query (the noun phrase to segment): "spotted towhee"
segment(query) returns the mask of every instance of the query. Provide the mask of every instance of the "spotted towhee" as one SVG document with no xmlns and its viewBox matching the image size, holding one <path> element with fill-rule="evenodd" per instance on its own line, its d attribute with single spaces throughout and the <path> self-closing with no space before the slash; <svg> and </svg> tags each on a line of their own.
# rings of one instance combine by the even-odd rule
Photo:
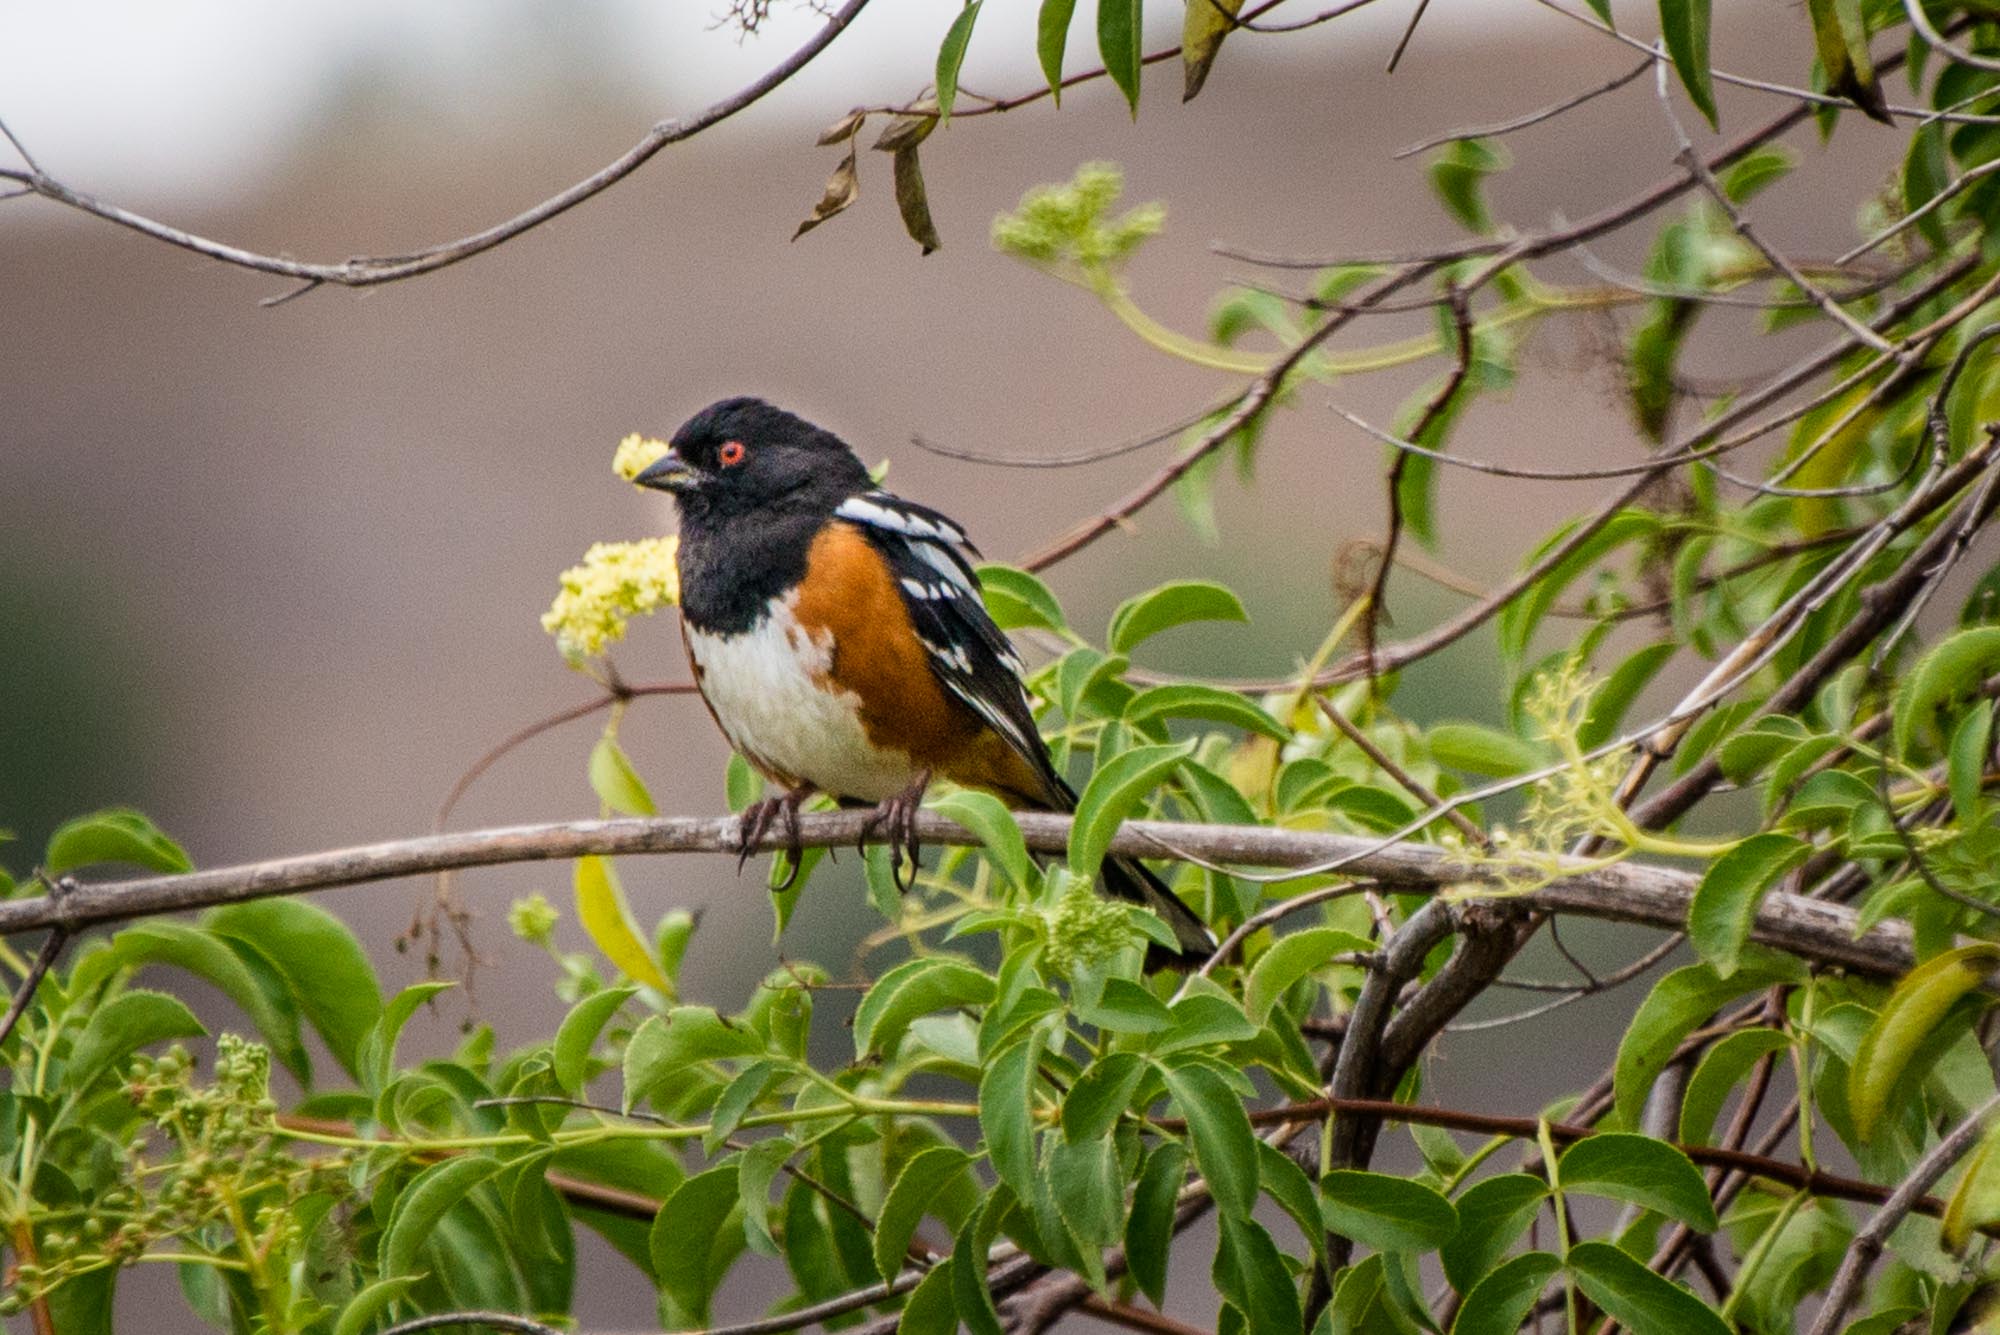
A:
<svg viewBox="0 0 2000 1335">
<path fill-rule="evenodd" d="M 817 791 L 850 805 L 875 804 L 897 847 L 914 849 L 913 816 L 933 776 L 992 792 L 1021 808 L 1073 811 L 1077 795 L 1051 763 L 1021 682 L 1022 663 L 983 607 L 964 530 L 943 515 L 877 488 L 853 451 L 835 435 L 755 398 L 731 398 L 704 408 L 676 432 L 669 452 L 638 475 L 637 483 L 672 493 L 680 515 L 679 569 L 683 633 L 699 691 L 727 739 L 763 775 L 786 790 L 744 812 L 745 846 L 781 817 L 796 833 L 798 805 Z M 1112 858 L 1102 868 L 1107 890 L 1152 910 L 1171 927 L 1182 957 L 1204 957 L 1213 943 L 1199 918 L 1135 858 Z M 1148 964 L 1172 962 L 1175 953 L 1155 949 Z"/>
</svg>

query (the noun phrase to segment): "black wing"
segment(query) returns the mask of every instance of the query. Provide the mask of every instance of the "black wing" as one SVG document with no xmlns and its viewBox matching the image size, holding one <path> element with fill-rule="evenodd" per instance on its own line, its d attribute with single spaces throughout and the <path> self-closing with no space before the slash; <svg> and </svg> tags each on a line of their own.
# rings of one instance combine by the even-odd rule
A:
<svg viewBox="0 0 2000 1335">
<path fill-rule="evenodd" d="M 1050 763 L 1021 680 L 1024 664 L 986 611 L 969 557 L 978 555 L 960 526 L 940 513 L 880 490 L 851 497 L 836 510 L 837 516 L 861 527 L 887 560 L 934 673 L 952 694 L 976 711 L 1038 772 L 1051 806 L 1072 806 L 1075 797 Z"/>
<path fill-rule="evenodd" d="M 1076 793 L 1053 767 L 1037 728 L 1021 678 L 1025 666 L 985 609 L 968 555 L 978 556 L 961 527 L 941 513 L 878 490 L 851 497 L 836 510 L 838 516 L 861 527 L 889 563 L 931 667 L 942 683 L 992 725 L 1037 772 L 1049 806 L 1073 811 Z M 1199 917 L 1135 857 L 1107 858 L 1102 870 L 1106 888 L 1114 895 L 1149 907 L 1169 925 L 1179 945 L 1176 951 L 1154 943 L 1147 952 L 1147 968 L 1191 969 L 1214 948 L 1214 940 Z"/>
</svg>

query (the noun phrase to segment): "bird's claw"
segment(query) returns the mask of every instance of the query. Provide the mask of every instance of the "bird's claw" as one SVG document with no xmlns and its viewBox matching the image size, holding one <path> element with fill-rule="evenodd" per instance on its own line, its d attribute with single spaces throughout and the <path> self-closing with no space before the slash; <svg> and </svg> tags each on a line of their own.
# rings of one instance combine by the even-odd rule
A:
<svg viewBox="0 0 2000 1335">
<path fill-rule="evenodd" d="M 891 878 L 900 893 L 905 893 L 914 886 L 919 870 L 920 847 L 915 822 L 931 776 L 924 770 L 908 788 L 882 801 L 863 823 L 856 844 L 865 853 L 866 840 L 878 830 L 884 831 L 889 852 Z M 908 879 L 904 880 L 903 869 L 906 853 L 908 862 Z"/>
<path fill-rule="evenodd" d="M 783 851 L 789 855 L 789 870 L 782 883 L 771 888 L 775 892 L 787 891 L 796 883 L 802 867 L 802 836 L 799 818 L 799 806 L 816 791 L 810 786 L 800 786 L 780 795 L 763 798 L 746 807 L 739 817 L 738 842 L 739 846 L 738 869 L 740 875 L 748 859 L 757 849 L 776 820 L 783 819 L 787 837 Z"/>
</svg>

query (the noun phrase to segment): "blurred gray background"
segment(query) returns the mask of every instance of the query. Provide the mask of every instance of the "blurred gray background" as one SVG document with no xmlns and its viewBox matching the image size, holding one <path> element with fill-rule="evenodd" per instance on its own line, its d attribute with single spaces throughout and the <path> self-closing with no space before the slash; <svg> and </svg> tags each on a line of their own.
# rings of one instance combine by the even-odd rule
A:
<svg viewBox="0 0 2000 1335">
<path fill-rule="evenodd" d="M 536 624 L 562 570 L 591 542 L 664 531 L 670 508 L 610 475 L 612 446 L 630 430 L 663 434 L 713 397 L 758 392 L 838 430 L 869 460 L 893 460 L 891 486 L 964 518 L 990 556 L 1018 555 L 1119 495 L 1165 458 L 1165 447 L 1070 473 L 1006 471 L 921 454 L 911 436 L 1024 455 L 1070 452 L 1160 427 L 1228 386 L 1142 346 L 1086 296 L 990 250 L 987 226 L 1027 189 L 1102 157 L 1127 167 L 1128 201 L 1165 200 L 1170 223 L 1130 272 L 1138 301 L 1170 325 L 1197 332 L 1218 289 L 1254 272 L 1210 244 L 1319 256 L 1400 250 L 1455 237 L 1404 143 L 1529 110 L 1629 68 L 1630 53 L 1541 7 L 1438 0 L 1395 76 L 1382 68 L 1410 7 L 1389 3 L 1293 37 L 1235 36 L 1201 99 L 1183 107 L 1174 65 L 1151 68 L 1137 123 L 1104 81 L 1003 116 L 955 121 L 923 150 L 943 250 L 922 259 L 896 223 L 886 157 L 864 153 L 861 201 L 845 216 L 791 243 L 839 155 L 812 140 L 851 105 L 916 96 L 954 5 L 878 0 L 821 64 L 748 113 L 661 156 L 613 191 L 484 257 L 364 296 L 336 289 L 260 310 L 284 283 L 221 266 L 31 199 L 0 204 L 0 815 L 23 839 L 0 857 L 22 871 L 61 818 L 107 803 L 140 805 L 207 866 L 419 833 L 466 765 L 517 726 L 591 696 Z M 765 34 L 739 42 L 703 4 L 334 3 L 41 6 L 0 0 L 0 115 L 63 181 L 217 238 L 317 260 L 406 249 L 487 226 L 597 168 L 663 116 L 689 113 L 785 57 L 818 20 L 780 8 Z M 1125 593 L 1174 577 L 1216 577 L 1244 593 L 1252 624 L 1165 637 L 1145 651 L 1147 667 L 1224 674 L 1284 672 L 1313 648 L 1339 610 L 1330 571 L 1343 544 L 1381 532 L 1381 450 L 1331 416 L 1331 398 L 1384 422 L 1422 376 L 1397 372 L 1306 392 L 1270 431 L 1253 487 L 1218 481 L 1222 545 L 1205 546 L 1165 502 L 1051 575 L 1076 624 L 1092 631 Z M 681 904 L 707 913 L 683 979 L 687 996 L 733 1008 L 783 953 L 846 968 L 854 941 L 877 925 L 848 866 L 821 875 L 780 948 L 761 881 L 721 857 L 626 863 L 640 920 Z M 1555 466 L 1636 456 L 1605 319 L 1548 323 L 1532 340 L 1515 393 L 1480 403 L 1455 440 L 1469 454 Z M 1584 214 L 1670 172 L 1673 146 L 1645 80 L 1508 142 L 1518 165 L 1492 184 L 1496 214 L 1526 228 Z M 449 1048 L 469 1018 L 495 1025 L 503 1048 L 549 1035 L 561 1012 L 547 959 L 507 935 L 505 905 L 536 889 L 568 909 L 565 867 L 471 873 L 459 888 L 477 912 L 478 988 L 417 1019 L 411 1050 Z M 1541 1023 L 1447 1041 L 1432 1071 L 1436 1097 L 1520 1113 L 1589 1078 L 1609 1057 L 1630 998 L 1613 994 Z M 1792 136 L 1808 166 L 1758 206 L 1780 244 L 1806 254 L 1841 248 L 1853 234 L 1852 205 L 1891 169 L 1896 136 L 1849 115 L 1825 155 L 1809 131 Z M 1560 487 L 1445 474 L 1441 560 L 1485 585 L 1603 484 Z M 547 734 L 498 765 L 458 808 L 457 828 L 595 814 L 583 771 L 596 721 Z M 692 701 L 644 699 L 622 736 L 666 812 L 720 813 L 725 747 Z M 1418 719 L 1500 717 L 1504 688 L 1488 634 L 1409 674 L 1397 703 Z M 1801 83 L 1809 60 L 1793 5 L 1718 6 L 1720 63 Z M 422 955 L 392 949 L 431 891 L 409 882 L 323 896 L 364 938 L 391 989 L 424 976 Z M 1032 6 L 989 4 L 963 82 L 985 93 L 1032 88 Z M 622 1261 L 588 1250 L 575 1309 L 585 1329 L 651 1328 L 650 1290 Z M 616 660 L 636 682 L 681 677 L 679 641 L 665 618 L 639 627 Z M 161 1273 L 124 1285 L 130 1330 L 192 1329 Z M 1416 631 L 1460 600 L 1406 575 L 1391 585 L 1398 634 Z M 1709 371 L 1778 364 L 1783 354 L 1745 331 Z M 775 1290 L 754 1271 L 728 1293 L 722 1315 L 759 1311 Z M 1739 131 L 1779 104 L 1724 90 L 1724 129 Z M 1583 930 L 1589 953 L 1619 959 L 1645 936 Z M 1206 1320 L 1205 1266 L 1189 1265 L 1178 1310 Z M 1604 243 L 1610 261 L 1637 269 L 1650 227 Z M 1173 41 L 1179 8 L 1156 4 L 1150 50 Z M 1378 342 L 1425 326 L 1381 319 L 1346 340 Z M 1071 63 L 1092 45 L 1082 5 Z"/>
</svg>

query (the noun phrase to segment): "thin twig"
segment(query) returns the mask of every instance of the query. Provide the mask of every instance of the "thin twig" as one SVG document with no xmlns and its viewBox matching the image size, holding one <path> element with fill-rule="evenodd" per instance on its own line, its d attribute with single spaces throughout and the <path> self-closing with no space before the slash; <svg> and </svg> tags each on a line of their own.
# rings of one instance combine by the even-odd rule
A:
<svg viewBox="0 0 2000 1335">
<path fill-rule="evenodd" d="M 1406 49 L 1413 38 L 1416 30 L 1429 6 L 1430 0 L 1418 0 L 1409 20 L 1393 50 L 1385 66 L 1385 73 L 1394 74 Z"/>
<path fill-rule="evenodd" d="M 521 1335 L 565 1335 L 554 1327 L 522 1316 L 496 1311 L 464 1311 L 425 1315 L 384 1328 L 379 1335 L 409 1335 L 446 1326 L 463 1325 L 484 1326 L 494 1330 L 517 1333 Z"/>
<path fill-rule="evenodd" d="M 146 217 L 68 186 L 44 173 L 16 142 L 29 167 L 26 172 L 0 168 L 0 177 L 27 186 L 43 197 L 174 246 L 238 267 L 300 280 L 362 289 L 431 272 L 486 252 L 554 218 L 625 179 L 664 148 L 688 140 L 754 104 L 813 62 L 859 15 L 869 0 L 848 0 L 804 45 L 765 75 L 689 118 L 662 120 L 628 150 L 603 168 L 512 218 L 477 232 L 406 254 L 354 258 L 334 263 L 306 262 L 247 250 Z M 303 294 L 305 287 L 278 300 Z"/>
<path fill-rule="evenodd" d="M 1866 1274 L 1880 1254 L 1890 1233 L 1912 1211 L 1920 1208 L 1930 1187 L 1971 1148 L 1989 1117 L 2000 1108 L 2000 1096 L 1995 1096 L 1978 1107 L 1918 1161 L 1874 1216 L 1853 1238 L 1808 1335 L 1829 1335 L 1839 1328 Z"/>
<path fill-rule="evenodd" d="M 1667 81 L 1668 64 L 1662 55 L 1657 57 L 1657 99 L 1678 143 L 1678 160 L 1692 173 L 1733 226 L 1734 230 L 1795 286 L 1855 338 L 1880 352 L 1898 354 L 1902 352 L 1843 308 L 1756 232 L 1700 156 L 1674 108 Z"/>
<path fill-rule="evenodd" d="M 1368 674 L 1370 681 L 1380 680 L 1372 667 L 1379 624 L 1387 618 L 1386 589 L 1405 522 L 1401 491 L 1410 456 L 1409 452 L 1398 451 L 1385 475 L 1388 520 L 1374 579 L 1365 597 L 1367 602 L 1362 621 L 1362 652 L 1371 665 Z M 1455 350 L 1453 365 L 1417 418 L 1408 434 L 1416 442 L 1443 420 L 1470 374 L 1473 356 L 1473 322 L 1466 293 L 1455 285 L 1448 286 L 1445 297 L 1453 323 Z"/>
<path fill-rule="evenodd" d="M 1632 82 L 1652 67 L 1653 60 L 1649 57 L 1629 70 L 1598 86 L 1527 114 L 1506 121 L 1452 131 L 1400 149 L 1393 154 L 1394 159 L 1401 160 L 1445 144 L 1472 139 L 1497 137 L 1544 122 L 1598 97 L 1616 90 Z"/>
<path fill-rule="evenodd" d="M 4 1017 L 0 1019 L 0 1045 L 5 1045 L 67 941 L 70 932 L 59 926 L 50 930 L 23 980 L 14 993 Z"/>
<path fill-rule="evenodd" d="M 1314 698 L 1322 713 L 1374 764 L 1427 807 L 1443 806 L 1443 798 L 1406 770 L 1377 745 L 1324 694 L 1315 694 Z M 1490 848 L 1491 842 L 1485 831 L 1455 808 L 1446 817 L 1475 847 Z"/>
</svg>

